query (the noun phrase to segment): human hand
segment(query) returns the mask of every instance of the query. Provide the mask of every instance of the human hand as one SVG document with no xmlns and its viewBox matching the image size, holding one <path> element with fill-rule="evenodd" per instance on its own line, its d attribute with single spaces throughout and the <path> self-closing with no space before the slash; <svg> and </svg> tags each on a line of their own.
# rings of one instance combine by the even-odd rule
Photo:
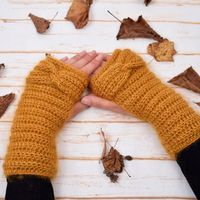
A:
<svg viewBox="0 0 200 200">
<path fill-rule="evenodd" d="M 81 71 L 85 73 L 89 76 L 91 76 L 102 64 L 107 59 L 107 55 L 105 54 L 99 53 L 99 54 L 95 51 L 94 50 L 90 52 L 83 51 L 79 53 L 71 58 L 65 57 L 61 59 L 64 63 L 69 64 L 76 68 L 80 69 Z M 71 119 L 79 113 L 87 109 L 90 105 L 85 104 L 80 101 L 76 103 L 71 111 Z"/>
<path fill-rule="evenodd" d="M 111 58 L 102 67 L 90 80 L 90 89 L 95 95 L 113 102 L 120 106 L 124 110 L 125 110 L 133 116 L 150 123 L 155 127 L 162 143 L 170 154 L 172 158 L 175 158 L 178 152 L 179 152 L 199 138 L 199 129 L 200 127 L 199 116 L 187 103 L 184 99 L 171 88 L 162 83 L 149 69 L 144 60 L 137 54 L 128 49 L 122 50 L 119 49 L 114 51 Z M 114 110 L 118 109 L 115 104 L 110 105 Z M 85 96 L 85 100 L 82 99 L 82 103 L 87 100 Z M 107 102 L 107 106 L 111 104 Z"/>
<path fill-rule="evenodd" d="M 115 103 L 111 101 L 105 99 L 97 96 L 93 94 L 91 94 L 84 96 L 81 100 L 81 104 L 86 106 L 89 107 L 95 107 L 101 109 L 107 110 L 118 113 L 128 115 L 130 114 L 124 110 L 119 106 Z"/>
<path fill-rule="evenodd" d="M 115 103 L 106 99 L 99 97 L 91 93 L 85 96 L 81 99 L 81 102 L 76 105 L 75 110 L 76 111 L 77 109 L 77 114 L 82 111 L 82 107 L 84 111 L 86 106 L 86 108 L 91 107 L 95 107 L 101 109 L 107 110 L 118 113 L 127 115 L 129 114 L 125 111 L 119 106 Z M 111 56 L 106 54 L 105 53 L 103 62 L 93 71 L 92 76 L 96 74 L 101 69 L 102 65 L 103 64 L 108 61 Z"/>
<path fill-rule="evenodd" d="M 91 93 L 85 96 L 81 99 L 81 103 L 82 107 L 84 105 L 87 107 L 95 107 L 101 109 L 107 110 L 118 113 L 127 115 L 129 114 L 125 111 L 119 106 L 115 103 L 106 99 L 99 97 Z M 94 70 L 92 74 L 93 75 L 95 75 L 101 69 L 102 65 L 102 64 Z M 103 62 L 104 63 L 108 61 L 111 56 L 109 55 L 105 55 Z M 77 110 L 79 110 L 78 108 Z"/>
<path fill-rule="evenodd" d="M 84 51 L 70 59 L 66 57 L 61 60 L 48 56 L 37 64 L 36 65 L 26 78 L 26 84 L 15 114 L 11 131 L 10 141 L 7 153 L 5 157 L 4 170 L 6 176 L 26 174 L 35 175 L 42 177 L 46 177 L 50 178 L 54 177 L 57 171 L 57 159 L 55 139 L 59 131 L 63 126 L 66 120 L 68 120 L 73 116 L 88 107 L 78 102 L 88 84 L 89 77 L 98 66 L 100 66 L 104 59 L 104 54 L 98 54 L 94 51 L 88 53 Z"/>
</svg>

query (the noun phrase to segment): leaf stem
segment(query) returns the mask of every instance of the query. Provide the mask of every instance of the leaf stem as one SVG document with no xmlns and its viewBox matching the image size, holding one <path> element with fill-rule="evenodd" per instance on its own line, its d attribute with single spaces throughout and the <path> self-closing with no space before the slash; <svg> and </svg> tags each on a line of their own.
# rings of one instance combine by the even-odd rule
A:
<svg viewBox="0 0 200 200">
<path fill-rule="evenodd" d="M 58 10 L 56 13 L 50 21 L 51 23 L 53 21 L 58 14 Z"/>
<path fill-rule="evenodd" d="M 132 177 L 131 176 L 124 167 L 124 170 L 128 176 L 128 177 Z"/>
<path fill-rule="evenodd" d="M 107 11 L 108 13 L 116 19 L 121 23 L 122 23 L 122 21 L 114 15 L 108 10 Z"/>
</svg>

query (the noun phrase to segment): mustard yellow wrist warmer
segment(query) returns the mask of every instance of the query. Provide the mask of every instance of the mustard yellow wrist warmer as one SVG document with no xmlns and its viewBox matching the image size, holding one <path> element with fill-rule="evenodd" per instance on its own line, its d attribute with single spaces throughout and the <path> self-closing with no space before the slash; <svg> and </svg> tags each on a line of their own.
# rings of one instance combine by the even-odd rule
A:
<svg viewBox="0 0 200 200">
<path fill-rule="evenodd" d="M 195 141 L 200 138 L 200 116 L 192 110 L 182 97 L 173 90 L 165 85 L 151 72 L 150 72 L 145 63 L 140 56 L 127 49 L 125 50 L 116 50 L 109 60 L 95 76 L 91 80 L 90 86 L 94 94 L 115 102 L 125 110 L 141 119 L 148 121 L 156 128 L 162 143 L 174 159 L 176 154 Z"/>
<path fill-rule="evenodd" d="M 70 112 L 75 103 L 79 100 L 84 90 L 88 83 L 88 79 L 87 75 L 63 62 L 48 56 L 45 60 L 41 61 L 31 72 L 27 78 L 25 89 L 21 97 L 13 122 L 11 130 L 10 142 L 4 164 L 4 171 L 6 176 L 27 174 L 31 175 L 35 175 L 52 178 L 56 174 L 57 163 L 55 141 L 56 135 L 63 125 L 65 120 L 69 119 L 71 113 Z"/>
</svg>

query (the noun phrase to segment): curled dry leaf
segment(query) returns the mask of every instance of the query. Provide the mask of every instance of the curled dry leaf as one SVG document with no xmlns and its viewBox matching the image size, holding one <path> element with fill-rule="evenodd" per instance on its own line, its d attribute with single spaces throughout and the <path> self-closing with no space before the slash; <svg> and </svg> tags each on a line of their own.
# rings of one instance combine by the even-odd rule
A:
<svg viewBox="0 0 200 200">
<path fill-rule="evenodd" d="M 93 2 L 92 0 L 73 0 L 72 4 L 69 10 L 65 19 L 72 21 L 75 27 L 75 28 L 79 29 L 84 27 L 88 22 L 90 7 Z"/>
<path fill-rule="evenodd" d="M 111 148 L 107 155 L 102 158 L 102 162 L 105 169 L 107 171 L 111 173 L 117 172 L 115 173 L 121 173 L 123 169 L 124 165 L 124 162 L 123 157 L 117 150 L 112 147 Z"/>
<path fill-rule="evenodd" d="M 148 54 L 152 55 L 156 60 L 161 62 L 164 61 L 174 61 L 173 59 L 173 55 L 177 54 L 176 53 L 176 51 L 174 47 L 174 42 L 172 42 L 166 39 L 162 40 L 164 41 L 159 42 L 155 42 L 148 45 L 147 50 Z"/>
<path fill-rule="evenodd" d="M 154 31 L 142 16 L 139 16 L 137 20 L 137 21 L 132 20 L 134 19 L 128 18 L 123 19 L 122 23 L 121 24 L 120 29 L 116 37 L 117 37 L 117 39 L 135 38 L 150 38 L 160 42 L 160 41 L 164 40 L 163 39 L 158 33 Z"/>
<path fill-rule="evenodd" d="M 190 67 L 187 69 L 182 73 L 176 76 L 170 80 L 168 82 L 181 87 L 188 89 L 200 94 L 200 77 L 196 71 L 191 67 Z"/>
<path fill-rule="evenodd" d="M 148 4 L 152 1 L 150 0 L 144 0 L 145 5 L 148 6 Z"/>
<path fill-rule="evenodd" d="M 0 96 L 0 119 L 2 116 L 5 112 L 12 101 L 14 100 L 15 94 L 11 93 L 3 96 Z"/>
<path fill-rule="evenodd" d="M 124 159 L 129 160 L 133 160 L 129 158 L 133 158 L 130 156 L 125 156 L 125 157 L 120 154 L 115 148 L 111 146 L 111 147 L 108 153 L 106 153 L 107 145 L 106 146 L 107 142 L 105 137 L 105 133 L 101 130 L 100 135 L 103 141 L 104 146 L 103 148 L 102 157 L 101 155 L 101 160 L 103 164 L 104 169 L 104 173 L 110 178 L 111 182 L 116 183 L 118 179 L 118 175 L 116 175 L 116 173 L 120 173 L 123 171 L 124 167 Z"/>
<path fill-rule="evenodd" d="M 45 31 L 49 28 L 51 21 L 48 20 L 34 15 L 30 13 L 28 16 L 30 17 L 32 21 L 35 26 L 36 29 L 38 33 L 42 33 L 47 32 Z"/>
</svg>

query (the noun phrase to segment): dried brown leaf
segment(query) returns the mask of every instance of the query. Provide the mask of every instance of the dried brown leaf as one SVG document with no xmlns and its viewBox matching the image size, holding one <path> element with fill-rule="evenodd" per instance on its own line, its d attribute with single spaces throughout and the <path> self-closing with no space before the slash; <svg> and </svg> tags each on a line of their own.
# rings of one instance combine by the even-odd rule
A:
<svg viewBox="0 0 200 200">
<path fill-rule="evenodd" d="M 148 6 L 148 4 L 152 1 L 150 0 L 144 0 L 145 5 Z"/>
<path fill-rule="evenodd" d="M 30 17 L 32 21 L 35 26 L 36 29 L 38 33 L 42 33 L 47 32 L 45 31 L 49 28 L 51 21 L 48 20 L 34 15 L 30 13 L 28 16 Z"/>
<path fill-rule="evenodd" d="M 101 155 L 101 160 L 103 164 L 104 169 L 104 173 L 110 178 L 111 182 L 116 183 L 118 179 L 118 175 L 116 175 L 116 173 L 120 173 L 124 170 L 127 174 L 130 178 L 130 176 L 126 170 L 125 171 L 124 164 L 124 160 L 130 160 L 134 159 L 130 156 L 129 155 L 124 157 L 114 148 L 115 147 L 117 143 L 119 138 L 117 140 L 113 148 L 113 146 L 110 145 L 111 147 L 108 153 L 106 152 L 107 148 L 106 145 L 107 143 L 110 144 L 106 141 L 105 134 L 101 129 L 100 133 L 99 133 L 103 141 L 104 146 L 103 148 L 102 157 Z"/>
<path fill-rule="evenodd" d="M 161 62 L 164 61 L 174 61 L 173 59 L 173 55 L 177 54 L 176 53 L 176 51 L 174 47 L 174 42 L 172 42 L 166 39 L 162 40 L 164 41 L 159 42 L 155 42 L 148 45 L 147 50 L 148 54 L 152 55 L 156 60 Z"/>
<path fill-rule="evenodd" d="M 88 22 L 89 14 L 90 7 L 93 2 L 92 0 L 73 0 L 72 4 L 65 18 L 66 19 L 70 21 L 74 24 L 75 28 L 79 29 L 84 27 Z"/>
<path fill-rule="evenodd" d="M 170 80 L 168 82 L 181 87 L 188 89 L 200 94 L 200 77 L 196 71 L 191 67 L 190 67 L 187 69 L 182 73 L 176 76 Z"/>
<path fill-rule="evenodd" d="M 3 96 L 0 96 L 0 119 L 2 116 L 5 112 L 12 101 L 14 100 L 15 94 L 11 93 Z"/>
<path fill-rule="evenodd" d="M 117 39 L 135 38 L 149 38 L 153 39 L 157 41 L 162 41 L 163 39 L 158 33 L 154 31 L 142 16 L 139 16 L 137 20 L 137 21 L 132 20 L 134 19 L 128 18 L 123 19 L 122 23 L 121 24 L 120 29 L 116 37 L 117 37 Z"/>
<path fill-rule="evenodd" d="M 105 170 L 108 172 L 115 173 L 113 172 L 120 173 L 121 173 L 123 169 L 124 165 L 124 162 L 123 157 L 117 150 L 112 147 L 111 148 L 109 152 L 106 156 L 102 158 L 102 162 Z"/>
</svg>

